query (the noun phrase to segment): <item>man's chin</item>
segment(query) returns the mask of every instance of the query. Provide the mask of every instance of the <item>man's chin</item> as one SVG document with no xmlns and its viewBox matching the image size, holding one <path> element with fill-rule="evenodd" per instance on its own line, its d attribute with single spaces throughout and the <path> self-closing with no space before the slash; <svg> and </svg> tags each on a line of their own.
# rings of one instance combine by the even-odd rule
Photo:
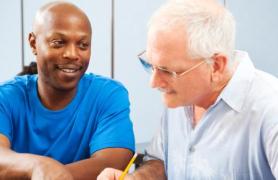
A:
<svg viewBox="0 0 278 180">
<path fill-rule="evenodd" d="M 164 96 L 163 99 L 164 104 L 169 108 L 176 108 L 180 106 L 181 106 L 175 99 L 167 97 Z"/>
<path fill-rule="evenodd" d="M 78 85 L 78 81 L 77 80 L 75 81 L 65 82 L 61 82 L 55 86 L 57 90 L 62 91 L 66 91 L 64 92 L 69 91 L 73 91 L 71 90 L 76 89 Z"/>
</svg>

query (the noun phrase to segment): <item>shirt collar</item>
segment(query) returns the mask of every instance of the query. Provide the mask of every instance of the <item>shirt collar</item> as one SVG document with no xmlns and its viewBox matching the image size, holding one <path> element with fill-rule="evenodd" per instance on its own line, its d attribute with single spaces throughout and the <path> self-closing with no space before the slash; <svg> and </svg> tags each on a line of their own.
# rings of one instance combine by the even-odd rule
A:
<svg viewBox="0 0 278 180">
<path fill-rule="evenodd" d="M 216 103 L 221 99 L 233 109 L 238 112 L 240 112 L 244 103 L 244 101 L 247 95 L 251 85 L 252 80 L 255 74 L 255 68 L 252 62 L 249 57 L 248 53 L 243 51 L 235 51 L 234 53 L 234 57 L 235 61 L 239 62 L 239 63 L 232 77 L 217 99 Z"/>
</svg>

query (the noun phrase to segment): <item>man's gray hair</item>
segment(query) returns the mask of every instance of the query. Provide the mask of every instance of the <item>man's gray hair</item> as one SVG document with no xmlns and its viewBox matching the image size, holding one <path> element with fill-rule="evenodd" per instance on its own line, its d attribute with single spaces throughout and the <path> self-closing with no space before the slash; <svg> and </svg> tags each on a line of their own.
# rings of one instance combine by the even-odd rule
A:
<svg viewBox="0 0 278 180">
<path fill-rule="evenodd" d="M 155 12 L 150 20 L 149 25 L 149 31 L 154 27 L 161 29 L 170 29 L 178 27 L 184 28 L 186 34 L 188 39 L 188 49 L 190 54 L 192 58 L 208 58 L 212 56 L 217 53 L 222 53 L 226 54 L 229 59 L 229 63 L 232 63 L 233 60 L 232 55 L 234 50 L 235 42 L 235 22 L 234 18 L 230 12 L 226 9 L 220 5 L 208 0 L 172 0 L 163 5 Z"/>
</svg>

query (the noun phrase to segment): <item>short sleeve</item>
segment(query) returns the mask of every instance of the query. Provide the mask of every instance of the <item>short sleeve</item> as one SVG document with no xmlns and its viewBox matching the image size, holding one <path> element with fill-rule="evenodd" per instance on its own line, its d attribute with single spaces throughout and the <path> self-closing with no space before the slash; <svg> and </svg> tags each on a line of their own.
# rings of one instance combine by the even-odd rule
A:
<svg viewBox="0 0 278 180">
<path fill-rule="evenodd" d="M 264 145 L 266 156 L 268 160 L 269 164 L 270 167 L 274 177 L 277 179 L 278 179 L 278 134 L 278 108 L 276 107 L 266 113 L 265 122 L 263 128 L 263 137 Z"/>
<path fill-rule="evenodd" d="M 8 101 L 6 96 L 5 93 L 4 94 L 1 88 L 3 87 L 0 87 L 0 133 L 8 138 L 11 143 L 12 137 L 12 125 L 11 108 Z M 10 96 L 9 100 L 11 98 Z"/>
<path fill-rule="evenodd" d="M 101 104 L 97 121 L 97 125 L 96 130 L 90 141 L 90 155 L 97 151 L 106 148 L 125 148 L 130 150 L 134 152 L 135 150 L 135 143 L 132 123 L 130 119 L 130 105 L 128 97 L 128 93 L 126 89 L 120 85 L 115 86 L 111 86 L 105 87 L 105 90 L 109 91 L 109 93 L 105 93 L 105 97 L 101 99 Z"/>
</svg>

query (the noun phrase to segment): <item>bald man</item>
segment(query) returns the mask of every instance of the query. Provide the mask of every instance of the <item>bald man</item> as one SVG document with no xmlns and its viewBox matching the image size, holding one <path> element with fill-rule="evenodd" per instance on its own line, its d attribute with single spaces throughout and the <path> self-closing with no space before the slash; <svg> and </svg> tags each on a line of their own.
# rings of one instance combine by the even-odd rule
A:
<svg viewBox="0 0 278 180">
<path fill-rule="evenodd" d="M 21 179 L 48 180 L 95 179 L 99 172 L 106 167 L 112 167 L 122 169 L 126 166 L 134 151 L 134 136 L 131 121 L 129 117 L 129 103 L 127 90 L 118 82 L 93 74 L 85 74 L 89 63 L 91 52 L 91 40 L 92 30 L 89 20 L 82 10 L 72 4 L 64 2 L 53 2 L 42 7 L 38 12 L 35 18 L 33 29 L 29 36 L 29 41 L 32 51 L 36 58 L 38 71 L 38 75 L 19 76 L 0 85 L 0 179 Z"/>
<path fill-rule="evenodd" d="M 278 79 L 273 76 L 255 68 L 247 52 L 234 50 L 235 30 L 234 18 L 229 11 L 214 1 L 200 0 L 172 0 L 163 5 L 160 9 L 156 11 L 150 20 L 146 50 L 137 56 L 146 71 L 151 73 L 150 84 L 161 91 L 164 103 L 167 107 L 162 116 L 161 125 L 157 134 L 146 151 L 146 163 L 133 173 L 126 176 L 124 180 L 159 180 L 163 179 L 176 180 L 270 180 L 278 179 Z M 97 180 L 118 179 L 123 172 L 110 168 L 103 171 Z"/>
</svg>

